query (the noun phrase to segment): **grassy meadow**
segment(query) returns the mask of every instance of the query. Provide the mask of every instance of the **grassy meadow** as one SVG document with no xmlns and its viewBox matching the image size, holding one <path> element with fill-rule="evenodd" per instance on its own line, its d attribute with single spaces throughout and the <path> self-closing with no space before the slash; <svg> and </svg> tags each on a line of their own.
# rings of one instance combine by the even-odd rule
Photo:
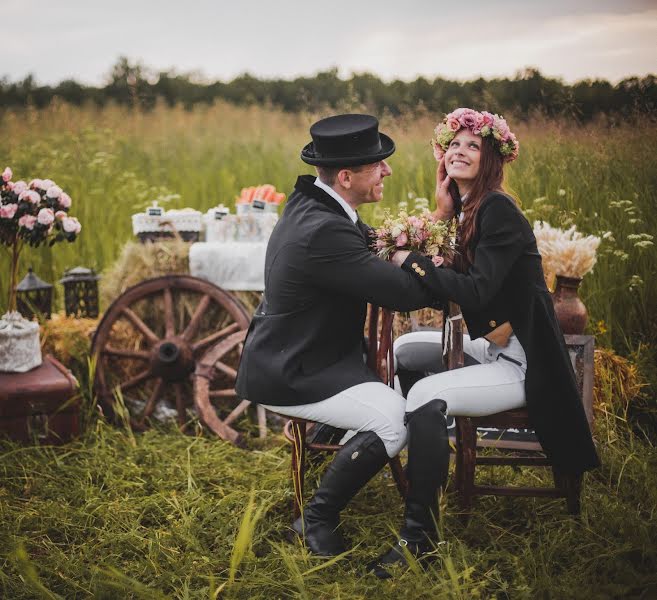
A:
<svg viewBox="0 0 657 600">
<path fill-rule="evenodd" d="M 596 366 L 597 440 L 604 466 L 586 477 L 581 518 L 568 516 L 563 500 L 480 498 L 468 526 L 463 526 L 451 489 L 444 500 L 440 528 L 446 541 L 425 573 L 417 567 L 389 582 L 380 582 L 366 575 L 363 566 L 391 543 L 402 515 L 402 506 L 388 473 L 375 477 L 344 514 L 344 530 L 355 549 L 337 560 L 321 561 L 286 539 L 292 497 L 288 447 L 275 432 L 264 442 L 252 438 L 248 453 L 205 435 L 190 436 L 163 426 L 135 436 L 128 428 L 111 426 L 97 415 L 92 391 L 83 385 L 86 431 L 80 440 L 62 447 L 24 447 L 0 440 L 0 598 L 269 598 L 524 598 L 657 598 L 657 454 L 650 416 L 657 408 L 657 284 L 652 276 L 657 254 L 651 237 L 657 229 L 657 132 L 654 128 L 586 126 L 537 119 L 522 124 L 507 116 L 521 143 L 520 157 L 508 170 L 508 187 L 520 200 L 529 220 L 544 219 L 554 226 L 576 224 L 581 232 L 605 235 L 594 272 L 586 276 L 580 293 L 590 312 L 589 332 L 596 335 L 596 346 L 630 358 L 630 364 L 609 352 L 599 354 Z M 192 207 L 204 211 L 220 202 L 230 205 L 242 187 L 268 182 L 288 193 L 298 174 L 312 171 L 297 158 L 317 114 L 287 114 L 263 107 L 239 108 L 222 104 L 189 111 L 159 107 L 147 114 L 110 107 L 101 111 L 58 104 L 44 111 L 0 112 L 4 143 L 0 147 L 0 170 L 10 165 L 15 179 L 52 178 L 74 199 L 70 214 L 79 218 L 84 229 L 75 244 L 24 250 L 20 274 L 30 266 L 46 281 L 57 282 L 66 268 L 81 265 L 104 271 L 116 260 L 132 234 L 130 216 L 157 199 L 168 208 Z M 362 207 L 363 218 L 375 225 L 383 210 L 413 196 L 432 197 L 436 167 L 428 143 L 436 117 L 424 114 L 382 119 L 382 129 L 398 142 L 382 205 Z M 482 479 L 537 485 L 549 483 L 550 473 L 497 467 Z M 8 257 L 0 253 L 0 312 L 7 303 Z M 622 377 L 619 365 L 637 369 L 640 380 L 648 384 L 635 399 L 636 386 Z M 307 497 L 322 471 L 316 465 L 308 478 Z M 64 304 L 60 286 L 56 303 Z"/>
</svg>

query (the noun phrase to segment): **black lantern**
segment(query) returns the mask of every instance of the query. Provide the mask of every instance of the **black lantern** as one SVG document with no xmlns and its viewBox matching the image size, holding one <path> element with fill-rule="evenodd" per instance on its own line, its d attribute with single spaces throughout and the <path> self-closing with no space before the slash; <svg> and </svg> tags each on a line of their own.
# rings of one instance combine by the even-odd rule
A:
<svg viewBox="0 0 657 600">
<path fill-rule="evenodd" d="M 65 293 L 65 308 L 67 316 L 84 317 L 89 317 L 93 318 L 98 317 L 99 312 L 98 305 L 98 277 L 93 270 L 82 267 L 78 267 L 65 271 L 64 276 L 59 282 L 63 284 Z"/>
<path fill-rule="evenodd" d="M 36 315 L 42 315 L 46 318 L 50 318 L 52 305 L 52 285 L 42 280 L 29 268 L 28 273 L 16 287 L 17 294 L 16 298 L 17 302 L 17 309 L 26 319 L 31 319 Z"/>
</svg>

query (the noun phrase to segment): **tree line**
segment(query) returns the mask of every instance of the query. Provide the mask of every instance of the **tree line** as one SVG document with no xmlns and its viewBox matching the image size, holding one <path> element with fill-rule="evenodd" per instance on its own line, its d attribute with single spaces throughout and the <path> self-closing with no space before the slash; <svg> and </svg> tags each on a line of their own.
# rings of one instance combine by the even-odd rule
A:
<svg viewBox="0 0 657 600">
<path fill-rule="evenodd" d="M 86 86 L 73 80 L 65 80 L 54 86 L 39 86 L 32 75 L 13 83 L 6 77 L 0 80 L 0 109 L 30 106 L 44 108 L 56 98 L 75 105 L 91 104 L 101 107 L 112 103 L 148 110 L 161 101 L 171 106 L 181 104 L 190 110 L 197 104 L 210 104 L 219 99 L 239 105 L 267 104 L 287 111 L 366 108 L 380 114 L 386 111 L 394 115 L 410 111 L 425 110 L 435 113 L 447 112 L 458 106 L 473 106 L 491 109 L 498 113 L 529 117 L 536 113 L 551 117 L 566 116 L 585 123 L 601 116 L 625 120 L 630 116 L 648 116 L 655 119 L 657 103 L 657 77 L 653 74 L 642 77 L 629 77 L 614 85 L 603 79 L 587 79 L 568 85 L 561 80 L 543 76 L 536 68 L 528 68 L 518 72 L 513 78 L 478 79 L 466 81 L 419 77 L 413 81 L 395 80 L 387 83 L 371 73 L 352 74 L 349 78 L 340 78 L 336 68 L 321 72 L 311 77 L 299 77 L 292 80 L 257 78 L 245 73 L 229 82 L 218 81 L 208 82 L 191 75 L 168 71 L 156 72 L 122 56 L 112 68 L 104 87 Z"/>
</svg>

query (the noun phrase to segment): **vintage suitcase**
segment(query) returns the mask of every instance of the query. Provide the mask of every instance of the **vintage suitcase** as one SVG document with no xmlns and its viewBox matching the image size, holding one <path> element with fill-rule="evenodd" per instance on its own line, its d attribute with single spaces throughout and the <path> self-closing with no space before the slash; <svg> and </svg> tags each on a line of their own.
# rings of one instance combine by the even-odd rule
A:
<svg viewBox="0 0 657 600">
<path fill-rule="evenodd" d="M 51 356 L 47 355 L 40 366 L 25 373 L 0 373 L 0 437 L 5 437 L 24 442 L 35 441 L 46 444 L 58 444 L 68 441 L 79 433 L 79 415 L 80 407 L 76 379 L 64 366 Z"/>
</svg>

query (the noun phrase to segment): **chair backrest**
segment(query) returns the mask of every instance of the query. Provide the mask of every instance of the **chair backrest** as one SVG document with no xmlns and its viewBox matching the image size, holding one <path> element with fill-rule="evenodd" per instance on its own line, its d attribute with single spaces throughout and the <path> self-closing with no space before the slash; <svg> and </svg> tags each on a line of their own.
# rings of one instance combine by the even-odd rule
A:
<svg viewBox="0 0 657 600">
<path fill-rule="evenodd" d="M 449 370 L 464 367 L 463 336 L 463 319 L 460 306 L 456 302 L 449 301 L 447 309 L 444 311 L 443 326 L 443 359 L 445 363 L 445 367 Z"/>
<path fill-rule="evenodd" d="M 367 366 L 378 374 L 382 381 L 392 387 L 394 384 L 394 365 L 392 340 L 394 317 L 394 312 L 374 305 L 370 305 L 367 329 L 368 347 Z"/>
</svg>

